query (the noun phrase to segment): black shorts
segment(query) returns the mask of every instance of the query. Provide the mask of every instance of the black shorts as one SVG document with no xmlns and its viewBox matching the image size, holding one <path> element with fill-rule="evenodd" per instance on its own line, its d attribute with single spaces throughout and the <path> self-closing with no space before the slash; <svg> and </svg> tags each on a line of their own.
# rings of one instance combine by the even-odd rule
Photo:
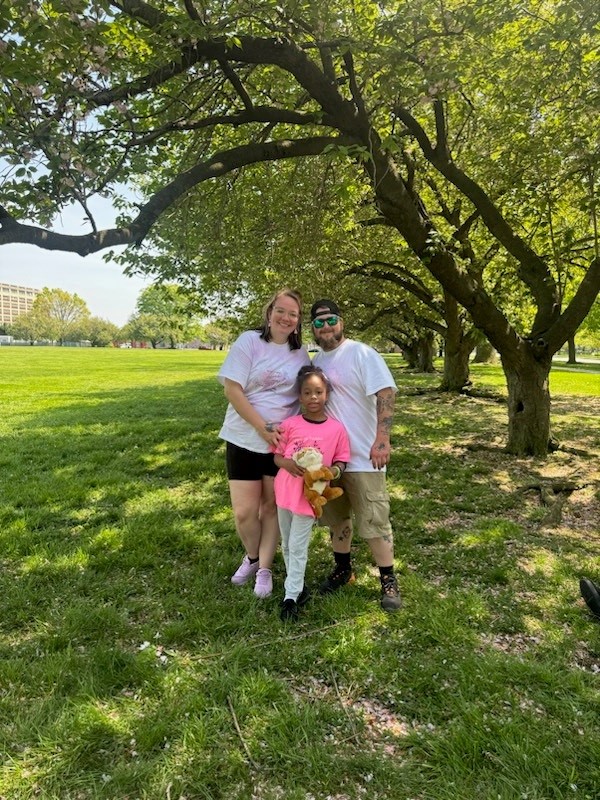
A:
<svg viewBox="0 0 600 800">
<path fill-rule="evenodd" d="M 261 480 L 265 476 L 270 476 L 274 477 L 277 473 L 278 469 L 274 461 L 274 455 L 271 453 L 256 453 L 240 447 L 226 441 L 226 460 L 227 476 L 229 480 Z"/>
</svg>

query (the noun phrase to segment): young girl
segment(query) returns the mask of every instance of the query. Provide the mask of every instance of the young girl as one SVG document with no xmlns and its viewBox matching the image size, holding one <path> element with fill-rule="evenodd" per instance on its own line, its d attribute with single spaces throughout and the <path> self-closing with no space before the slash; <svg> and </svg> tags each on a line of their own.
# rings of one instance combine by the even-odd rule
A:
<svg viewBox="0 0 600 800">
<path fill-rule="evenodd" d="M 310 537 L 315 517 L 312 508 L 304 496 L 303 469 L 291 458 L 295 453 L 307 447 L 317 448 L 323 456 L 323 465 L 330 466 L 338 479 L 351 455 L 347 432 L 342 424 L 326 415 L 325 406 L 332 386 L 321 369 L 312 365 L 306 365 L 299 370 L 296 384 L 302 409 L 302 414 L 287 418 L 280 424 L 281 436 L 278 444 L 274 449 L 274 461 L 279 468 L 274 485 L 278 516 L 282 539 L 282 552 L 286 568 L 285 593 L 280 615 L 282 620 L 296 621 L 298 617 L 298 607 L 308 601 L 308 592 L 304 584 Z"/>
</svg>

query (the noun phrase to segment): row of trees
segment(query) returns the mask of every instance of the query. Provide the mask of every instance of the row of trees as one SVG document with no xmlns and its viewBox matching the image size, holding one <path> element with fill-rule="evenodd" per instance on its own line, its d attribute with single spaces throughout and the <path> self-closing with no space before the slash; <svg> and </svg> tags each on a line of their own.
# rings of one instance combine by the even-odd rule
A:
<svg viewBox="0 0 600 800">
<path fill-rule="evenodd" d="M 76 294 L 72 294 L 60 289 L 44 288 L 36 297 L 30 312 L 20 316 L 5 330 L 16 338 L 32 342 L 41 341 L 52 341 L 61 345 L 66 342 L 89 341 L 94 347 L 102 347 L 115 343 L 132 341 L 149 342 L 154 348 L 160 345 L 172 348 L 195 339 L 207 346 L 216 348 L 225 346 L 232 338 L 226 322 L 218 325 L 202 323 L 194 313 L 189 300 L 176 285 L 149 286 L 143 291 L 138 299 L 135 311 L 124 327 L 120 327 L 107 320 L 91 315 L 85 301 Z"/>
<path fill-rule="evenodd" d="M 308 297 L 333 292 L 351 309 L 352 322 L 426 354 L 433 333 L 445 339 L 444 386 L 460 390 L 468 374 L 468 353 L 482 336 L 499 351 L 509 391 L 508 450 L 515 453 L 545 455 L 550 442 L 549 372 L 553 355 L 576 333 L 593 307 L 600 289 L 600 241 L 597 222 L 600 158 L 597 124 L 600 8 L 595 0 L 495 0 L 402 0 L 304 1 L 242 0 L 74 0 L 58 4 L 14 0 L 0 9 L 0 72 L 5 164 L 0 201 L 0 243 L 23 242 L 82 254 L 125 245 L 116 256 L 129 271 L 150 272 L 232 305 L 250 304 L 282 281 L 302 288 Z M 70 203 L 79 203 L 90 232 L 71 236 L 51 231 L 53 216 Z M 112 197 L 121 214 L 113 228 L 98 230 L 88 201 L 96 194 Z M 142 202 L 130 203 L 122 186 L 135 186 Z"/>
<path fill-rule="evenodd" d="M 92 316 L 84 300 L 77 295 L 58 289 L 44 288 L 35 298 L 31 311 L 16 318 L 14 322 L 6 328 L 6 332 L 18 339 L 34 342 L 39 341 L 52 341 L 61 345 L 68 341 L 89 340 L 93 346 L 105 346 L 119 338 L 119 327 L 107 320 Z"/>
</svg>

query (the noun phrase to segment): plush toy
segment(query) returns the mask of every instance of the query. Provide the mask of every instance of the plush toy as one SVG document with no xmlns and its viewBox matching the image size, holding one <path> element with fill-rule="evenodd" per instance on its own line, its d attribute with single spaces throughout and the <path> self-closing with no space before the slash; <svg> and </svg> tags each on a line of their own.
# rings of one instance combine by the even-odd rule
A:
<svg viewBox="0 0 600 800">
<path fill-rule="evenodd" d="M 304 495 L 313 509 L 317 519 L 322 516 L 322 508 L 328 501 L 336 498 L 343 494 L 342 488 L 328 486 L 327 482 L 334 479 L 335 475 L 328 467 L 324 467 L 320 451 L 312 447 L 306 447 L 296 452 L 292 457 L 297 464 L 305 469 L 304 478 Z"/>
</svg>

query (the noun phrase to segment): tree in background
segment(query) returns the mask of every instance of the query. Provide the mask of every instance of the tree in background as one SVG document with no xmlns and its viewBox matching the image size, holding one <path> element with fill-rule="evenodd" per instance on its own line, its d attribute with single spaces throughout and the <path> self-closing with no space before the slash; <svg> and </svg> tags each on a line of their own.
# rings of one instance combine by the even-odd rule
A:
<svg viewBox="0 0 600 800">
<path fill-rule="evenodd" d="M 27 341 L 32 345 L 37 341 L 47 338 L 44 334 L 46 327 L 41 318 L 32 311 L 19 315 L 6 329 L 8 333 L 17 339 Z"/>
<path fill-rule="evenodd" d="M 370 211 L 399 232 L 405 243 L 449 295 L 464 308 L 500 354 L 509 392 L 508 451 L 543 456 L 550 443 L 550 401 L 548 378 L 552 356 L 580 327 L 600 289 L 600 262 L 596 222 L 599 152 L 594 114 L 598 68 L 597 31 L 600 15 L 598 2 L 550 0 L 540 8 L 534 0 L 438 4 L 432 0 L 374 4 L 308 0 L 302 6 L 264 2 L 201 3 L 185 0 L 169 4 L 127 0 L 48 6 L 17 0 L 2 6 L 0 59 L 6 164 L 0 208 L 0 243 L 23 242 L 85 254 L 118 245 L 139 245 L 158 224 L 171 225 L 183 198 L 203 183 L 225 177 L 226 181 L 253 164 L 322 156 L 324 169 L 336 170 L 341 158 L 368 184 Z M 143 203 L 123 208 L 122 218 L 112 230 L 97 230 L 87 201 L 96 193 L 113 194 L 134 180 L 143 191 Z M 67 236 L 44 229 L 61 207 L 77 201 L 92 228 L 88 234 Z M 488 288 L 499 283 L 510 288 L 517 283 L 531 308 L 523 329 L 513 317 L 514 302 L 505 303 Z M 486 263 L 485 272 L 473 268 L 467 248 L 481 248 L 475 263 Z M 501 257 L 488 263 L 481 256 L 498 246 Z M 442 201 L 451 215 L 435 214 Z M 33 216 L 38 224 L 20 222 Z"/>
<path fill-rule="evenodd" d="M 85 339 L 89 340 L 93 347 L 105 347 L 118 340 L 120 328 L 108 320 L 98 317 L 90 317 L 87 321 L 85 332 Z"/>
<path fill-rule="evenodd" d="M 63 290 L 44 288 L 35 298 L 30 312 L 17 318 L 10 327 L 12 335 L 32 341 L 45 340 L 56 342 L 61 346 L 66 341 L 79 341 L 87 338 L 87 328 L 90 314 L 85 301 L 76 294 L 71 294 Z"/>
<path fill-rule="evenodd" d="M 196 337 L 201 329 L 197 314 L 196 304 L 174 283 L 148 286 L 139 296 L 135 312 L 126 326 L 131 339 L 149 341 L 154 349 L 161 343 L 167 344 L 171 349 Z"/>
<path fill-rule="evenodd" d="M 199 332 L 199 338 L 212 349 L 221 350 L 228 346 L 236 337 L 236 333 L 233 325 L 226 319 L 221 319 L 215 322 L 210 322 L 203 325 Z"/>
<path fill-rule="evenodd" d="M 578 332 L 578 341 L 581 346 L 598 351 L 600 351 L 600 299 L 597 299 L 590 313 L 586 318 L 585 322 Z"/>
</svg>

